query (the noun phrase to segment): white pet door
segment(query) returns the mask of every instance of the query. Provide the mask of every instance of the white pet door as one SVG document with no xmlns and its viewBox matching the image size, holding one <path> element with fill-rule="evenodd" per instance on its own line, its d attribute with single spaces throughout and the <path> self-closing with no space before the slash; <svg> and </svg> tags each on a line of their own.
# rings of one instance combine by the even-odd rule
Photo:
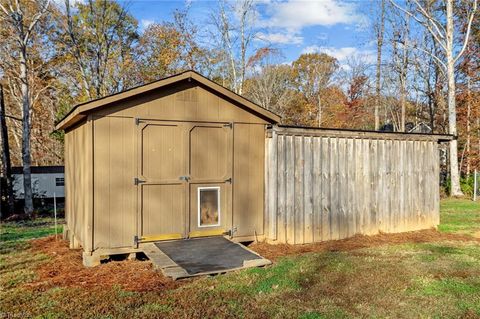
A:
<svg viewBox="0 0 480 319">
<path fill-rule="evenodd" d="M 199 187 L 197 196 L 198 200 L 198 227 L 211 227 L 220 226 L 220 206 L 220 187 Z"/>
</svg>

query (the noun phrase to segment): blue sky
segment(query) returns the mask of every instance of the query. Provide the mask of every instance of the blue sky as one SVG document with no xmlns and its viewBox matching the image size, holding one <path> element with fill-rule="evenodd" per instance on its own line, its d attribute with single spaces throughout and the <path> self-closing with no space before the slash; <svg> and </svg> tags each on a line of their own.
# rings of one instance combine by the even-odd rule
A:
<svg viewBox="0 0 480 319">
<path fill-rule="evenodd" d="M 356 56 L 371 61 L 374 55 L 369 17 L 369 11 L 373 1 L 369 0 L 350 1 L 340 0 L 260 0 L 256 2 L 257 18 L 257 24 L 260 29 L 259 38 L 267 42 L 256 41 L 255 46 L 261 46 L 267 43 L 282 50 L 283 55 L 282 62 L 292 62 L 303 52 L 324 52 L 334 56 L 342 63 L 347 57 Z M 129 10 L 139 21 L 141 29 L 153 22 L 171 21 L 173 9 L 185 7 L 185 1 L 141 0 L 129 0 L 125 2 Z M 210 12 L 216 5 L 215 1 L 192 0 L 190 12 L 192 19 L 200 26 L 205 26 Z"/>
</svg>

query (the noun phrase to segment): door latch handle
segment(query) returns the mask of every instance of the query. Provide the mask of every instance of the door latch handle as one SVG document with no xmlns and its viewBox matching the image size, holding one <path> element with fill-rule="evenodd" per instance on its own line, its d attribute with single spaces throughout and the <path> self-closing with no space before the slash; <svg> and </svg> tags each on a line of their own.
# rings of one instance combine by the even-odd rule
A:
<svg viewBox="0 0 480 319">
<path fill-rule="evenodd" d="M 225 180 L 226 183 L 230 183 L 231 185 L 232 181 L 232 178 L 231 177 Z"/>
<path fill-rule="evenodd" d="M 188 182 L 190 179 L 190 177 L 188 176 L 180 176 L 179 179 L 180 180 Z"/>
<path fill-rule="evenodd" d="M 141 180 L 137 177 L 135 177 L 134 180 L 134 185 L 138 185 L 142 183 L 143 183 L 147 182 L 145 180 Z"/>
</svg>

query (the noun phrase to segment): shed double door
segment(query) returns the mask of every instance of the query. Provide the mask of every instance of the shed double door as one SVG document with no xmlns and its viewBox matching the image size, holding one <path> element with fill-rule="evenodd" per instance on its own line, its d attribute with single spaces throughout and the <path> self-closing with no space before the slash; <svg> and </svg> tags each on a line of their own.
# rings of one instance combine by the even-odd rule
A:
<svg viewBox="0 0 480 319">
<path fill-rule="evenodd" d="M 232 179 L 233 147 L 233 126 L 227 123 L 204 123 L 149 121 L 141 120 L 138 126 L 138 170 L 136 182 L 138 186 L 139 212 L 139 237 L 144 240 L 163 240 L 219 234 L 232 228 Z"/>
</svg>

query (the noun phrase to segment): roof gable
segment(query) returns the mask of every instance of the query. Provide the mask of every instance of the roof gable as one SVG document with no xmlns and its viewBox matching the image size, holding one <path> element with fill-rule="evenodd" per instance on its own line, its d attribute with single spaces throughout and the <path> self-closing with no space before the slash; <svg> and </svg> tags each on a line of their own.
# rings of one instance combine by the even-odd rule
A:
<svg viewBox="0 0 480 319">
<path fill-rule="evenodd" d="M 77 105 L 56 125 L 56 129 L 65 129 L 77 123 L 88 116 L 88 114 L 103 107 L 108 107 L 114 103 L 159 89 L 163 87 L 177 83 L 186 80 L 190 81 L 193 80 L 207 87 L 211 90 L 224 97 L 242 105 L 245 109 L 259 117 L 266 119 L 269 123 L 277 123 L 281 120 L 279 116 L 265 109 L 243 97 L 208 79 L 193 71 L 188 71 L 131 89 L 112 95 Z"/>
</svg>

